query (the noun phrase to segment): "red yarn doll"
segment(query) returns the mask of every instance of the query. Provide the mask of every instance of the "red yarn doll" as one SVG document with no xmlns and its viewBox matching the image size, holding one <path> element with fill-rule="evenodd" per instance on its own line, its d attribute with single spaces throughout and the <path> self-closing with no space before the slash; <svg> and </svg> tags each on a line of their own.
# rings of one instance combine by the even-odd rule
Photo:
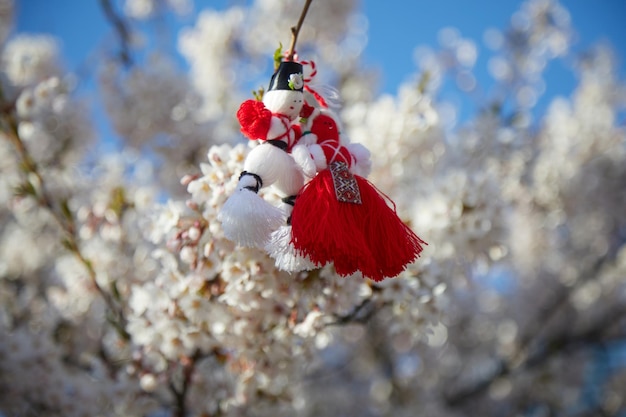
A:
<svg viewBox="0 0 626 417">
<path fill-rule="evenodd" d="M 291 217 L 291 242 L 299 255 L 319 266 L 332 262 L 338 274 L 345 276 L 360 272 L 364 276 L 377 281 L 396 276 L 418 257 L 425 243 L 397 216 L 393 202 L 362 176 L 354 173 L 367 173 L 369 166 L 369 152 L 359 144 L 341 145 L 338 122 L 328 110 L 322 109 L 311 121 L 310 133 L 317 137 L 316 145 L 311 146 L 311 158 L 314 162 L 318 172 L 298 194 Z"/>
</svg>

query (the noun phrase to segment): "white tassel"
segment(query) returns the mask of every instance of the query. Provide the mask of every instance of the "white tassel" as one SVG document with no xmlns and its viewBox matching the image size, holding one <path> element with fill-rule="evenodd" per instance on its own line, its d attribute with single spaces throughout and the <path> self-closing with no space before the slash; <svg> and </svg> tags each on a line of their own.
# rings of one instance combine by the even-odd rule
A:
<svg viewBox="0 0 626 417">
<path fill-rule="evenodd" d="M 310 261 L 307 257 L 302 256 L 297 253 L 291 242 L 291 226 L 283 225 L 272 233 L 269 241 L 265 248 L 266 252 L 275 260 L 275 264 L 278 269 L 289 272 L 296 272 L 318 268 L 319 266 Z"/>
<path fill-rule="evenodd" d="M 242 246 L 263 248 L 269 240 L 272 232 L 285 224 L 286 219 L 281 210 L 273 206 L 267 202 L 261 197 L 252 191 L 245 189 L 239 189 L 229 197 L 218 214 L 218 219 L 222 224 L 224 235 L 230 240 L 237 243 Z"/>
</svg>

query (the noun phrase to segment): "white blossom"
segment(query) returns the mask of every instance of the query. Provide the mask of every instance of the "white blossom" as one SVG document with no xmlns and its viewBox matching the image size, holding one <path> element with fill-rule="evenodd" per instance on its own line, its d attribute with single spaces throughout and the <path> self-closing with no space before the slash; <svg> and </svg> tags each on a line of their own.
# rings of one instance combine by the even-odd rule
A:
<svg viewBox="0 0 626 417">
<path fill-rule="evenodd" d="M 339 277 L 332 266 L 286 274 L 263 250 L 239 247 L 225 238 L 217 213 L 234 190 L 253 141 L 244 144 L 235 117 L 239 104 L 269 80 L 273 50 L 287 42 L 304 2 L 261 0 L 225 5 L 220 11 L 207 5 L 176 38 L 177 57 L 157 43 L 126 45 L 133 58 L 129 67 L 97 51 L 92 55 L 99 91 L 81 89 L 82 76 L 63 69 L 61 43 L 45 35 L 9 34 L 13 3 L 0 0 L 1 79 L 0 108 L 0 416 L 327 416 L 584 415 L 618 415 L 624 412 L 623 326 L 626 291 L 625 217 L 626 137 L 623 121 L 626 90 L 617 65 L 620 57 L 607 46 L 593 47 L 580 55 L 574 45 L 574 23 L 563 5 L 553 0 L 523 1 L 507 28 L 491 29 L 485 36 L 493 52 L 483 58 L 481 45 L 450 26 L 439 31 L 439 45 L 416 45 L 414 73 L 393 92 L 378 96 L 372 88 L 374 76 L 360 58 L 367 41 L 367 21 L 354 1 L 315 2 L 299 35 L 298 59 L 315 60 L 319 72 L 311 85 L 326 95 L 332 82 L 345 137 L 368 148 L 372 156 L 371 182 L 386 196 L 397 213 L 427 244 L 421 256 L 397 277 L 373 283 L 359 275 Z M 166 13 L 187 14 L 195 6 L 188 0 L 126 0 L 120 17 L 136 36 L 168 22 Z M 570 95 L 552 98 L 543 114 L 537 104 L 546 89 L 544 73 L 554 60 L 561 58 L 578 83 Z M 480 109 L 468 117 L 439 95 L 448 84 L 477 100 Z M 102 103 L 113 133 L 94 134 L 102 121 L 90 115 Z M 280 197 L 269 187 L 258 194 L 270 204 L 279 205 Z M 493 73 L 493 89 L 478 84 L 483 69 Z"/>
</svg>

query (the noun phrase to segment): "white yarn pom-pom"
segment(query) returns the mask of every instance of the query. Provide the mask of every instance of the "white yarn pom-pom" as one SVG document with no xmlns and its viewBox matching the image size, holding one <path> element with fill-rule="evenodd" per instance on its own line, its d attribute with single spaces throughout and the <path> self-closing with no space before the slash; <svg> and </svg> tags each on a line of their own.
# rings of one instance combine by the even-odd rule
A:
<svg viewBox="0 0 626 417">
<path fill-rule="evenodd" d="M 312 178 L 316 173 L 316 166 L 314 161 L 309 151 L 308 146 L 301 144 L 297 144 L 292 150 L 291 154 L 293 158 L 296 163 L 302 170 L 305 176 Z"/>
<path fill-rule="evenodd" d="M 273 206 L 267 202 L 261 197 L 252 191 L 245 189 L 240 189 L 231 195 L 225 203 L 218 215 L 218 219 L 222 224 L 224 235 L 230 240 L 242 246 L 263 248 L 269 240 L 272 232 L 284 224 L 286 220 L 284 215 L 281 210 Z"/>
<path fill-rule="evenodd" d="M 304 184 L 304 178 L 302 173 L 289 153 L 269 143 L 264 143 L 254 148 L 249 154 L 244 162 L 244 170 L 249 173 L 253 173 L 259 176 L 262 180 L 262 187 L 267 187 L 273 184 L 281 195 L 288 196 L 296 194 Z"/>
<path fill-rule="evenodd" d="M 355 158 L 356 162 L 353 166 L 351 171 L 355 174 L 361 176 L 365 178 L 370 174 L 372 165 L 371 160 L 371 154 L 369 150 L 363 145 L 359 143 L 351 143 L 346 146 L 354 158 Z"/>
<path fill-rule="evenodd" d="M 275 260 L 275 264 L 278 269 L 289 272 L 296 272 L 314 269 L 320 267 L 309 260 L 309 259 L 298 254 L 291 242 L 291 226 L 283 225 L 272 233 L 269 241 L 265 247 L 266 252 Z"/>
<path fill-rule="evenodd" d="M 321 146 L 317 144 L 309 145 L 309 151 L 318 172 L 323 170 L 328 167 L 328 163 L 325 155 L 323 150 Z"/>
</svg>

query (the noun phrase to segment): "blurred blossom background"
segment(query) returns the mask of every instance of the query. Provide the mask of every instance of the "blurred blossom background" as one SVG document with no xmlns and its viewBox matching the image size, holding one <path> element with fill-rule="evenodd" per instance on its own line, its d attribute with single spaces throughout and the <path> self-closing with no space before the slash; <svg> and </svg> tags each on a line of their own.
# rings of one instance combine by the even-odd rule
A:
<svg viewBox="0 0 626 417">
<path fill-rule="evenodd" d="M 375 284 L 360 277 L 339 278 L 331 266 L 297 274 L 282 273 L 262 250 L 238 248 L 224 237 L 216 213 L 233 190 L 250 146 L 240 133 L 235 114 L 240 103 L 270 80 L 274 50 L 281 44 L 287 48 L 304 0 L 108 0 L 90 1 L 0 0 L 0 416 L 478 416 L 626 416 L 626 85 L 626 3 L 620 0 L 416 1 L 399 4 L 369 0 L 313 1 L 298 40 L 299 57 L 317 62 L 316 87 L 337 89 L 344 134 L 368 147 L 374 156 L 370 180 L 395 201 L 399 216 L 430 244 L 420 258 L 398 277 Z"/>
</svg>

